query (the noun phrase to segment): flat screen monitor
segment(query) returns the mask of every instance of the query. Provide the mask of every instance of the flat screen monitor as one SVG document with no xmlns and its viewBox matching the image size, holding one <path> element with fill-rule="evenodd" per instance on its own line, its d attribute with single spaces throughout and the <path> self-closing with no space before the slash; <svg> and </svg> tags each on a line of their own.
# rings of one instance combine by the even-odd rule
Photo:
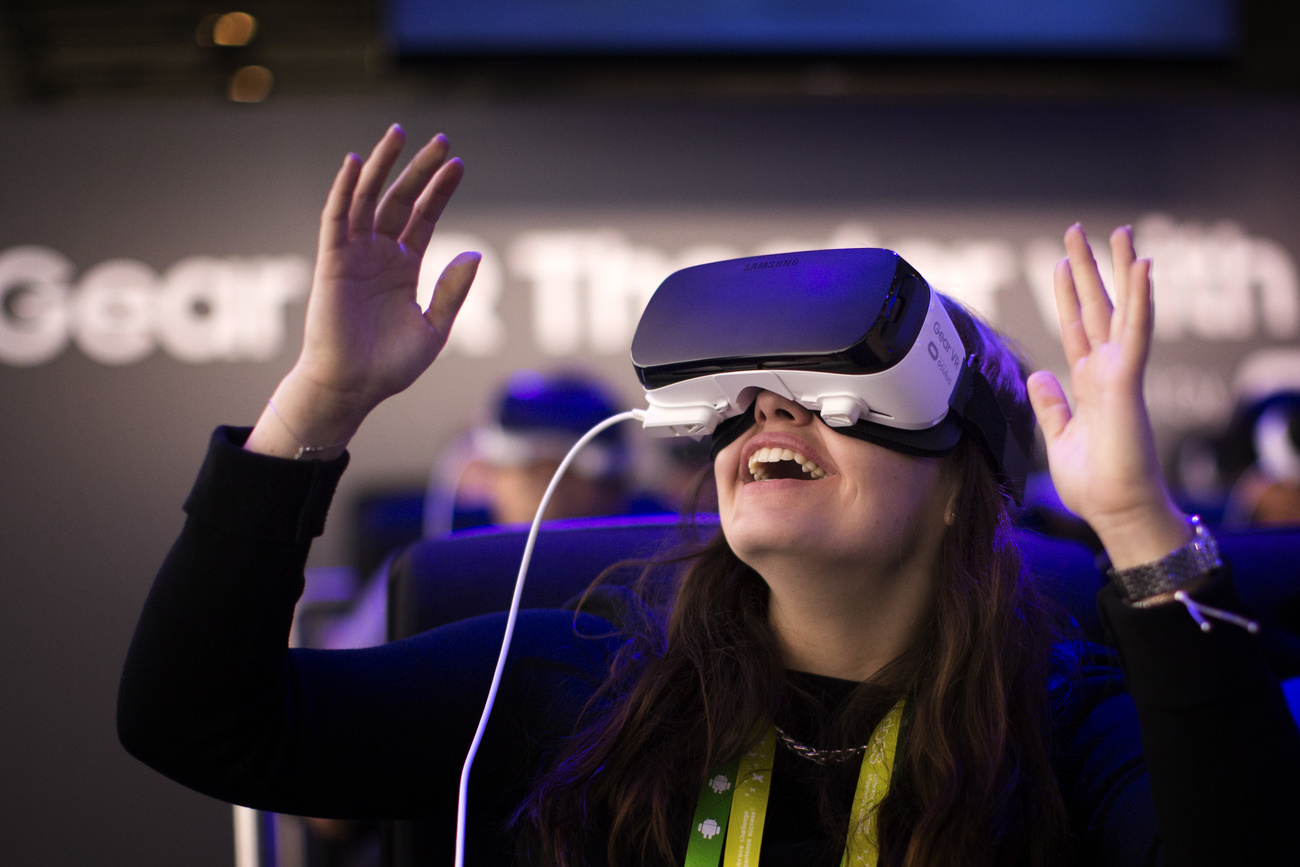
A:
<svg viewBox="0 0 1300 867">
<path fill-rule="evenodd" d="M 690 55 L 732 54 L 1127 57 L 1136 58 L 1219 58 L 1231 55 L 1238 46 L 1238 0 L 636 0 L 388 0 L 387 30 L 401 55 L 583 54 Z"/>
</svg>

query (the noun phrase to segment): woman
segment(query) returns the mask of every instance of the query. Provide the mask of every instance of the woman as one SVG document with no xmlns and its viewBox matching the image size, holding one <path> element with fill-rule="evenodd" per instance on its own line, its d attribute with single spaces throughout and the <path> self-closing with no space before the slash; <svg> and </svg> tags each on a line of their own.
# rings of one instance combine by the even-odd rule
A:
<svg viewBox="0 0 1300 867">
<path fill-rule="evenodd" d="M 1098 533 L 1131 604 L 1113 587 L 1101 593 L 1101 607 L 1125 658 L 1137 710 L 1099 659 L 1058 645 L 1010 542 L 1005 498 L 988 463 L 967 436 L 948 457 L 913 457 L 837 433 L 800 405 L 764 391 L 714 461 L 723 534 L 676 572 L 648 571 L 621 617 L 536 611 L 521 619 L 510 668 L 471 783 L 469 863 L 702 864 L 694 839 L 721 837 L 705 815 L 714 772 L 768 742 L 772 753 L 738 781 L 771 776 L 765 831 L 751 833 L 762 864 L 837 864 L 845 851 L 858 863 L 922 865 L 974 864 L 1297 863 L 1282 821 L 1299 807 L 1300 738 L 1250 636 L 1227 623 L 1203 634 L 1170 592 L 1175 586 L 1218 608 L 1238 607 L 1225 570 L 1206 565 L 1174 583 L 1141 585 L 1145 565 L 1204 549 L 1203 537 L 1172 504 L 1161 478 L 1140 386 L 1151 333 L 1150 262 L 1136 259 L 1127 228 L 1112 235 L 1117 304 L 1107 298 L 1082 229 L 1071 226 L 1055 283 L 1076 408 L 1050 373 L 1029 376 L 1027 394 L 1044 433 L 1059 494 Z M 302 353 L 250 433 L 219 429 L 188 505 L 189 519 L 148 600 L 123 676 L 118 727 L 127 748 L 173 778 L 220 798 L 280 812 L 326 816 L 448 819 L 461 759 L 489 681 L 501 619 L 481 618 L 370 651 L 286 652 L 285 641 L 310 538 L 319 534 L 348 441 L 377 403 L 410 385 L 438 355 L 475 272 L 477 254 L 461 254 L 443 272 L 427 312 L 413 301 L 421 255 L 463 171 L 441 135 L 428 143 L 381 196 L 404 139 L 394 126 L 364 163 L 349 154 L 327 198 Z M 1030 426 L 1018 366 L 992 334 L 949 304 L 965 343 L 981 351 L 983 373 Z M 816 481 L 769 477 L 762 448 L 798 451 L 825 474 Z M 877 743 L 897 755 L 875 798 L 857 793 Z"/>
</svg>

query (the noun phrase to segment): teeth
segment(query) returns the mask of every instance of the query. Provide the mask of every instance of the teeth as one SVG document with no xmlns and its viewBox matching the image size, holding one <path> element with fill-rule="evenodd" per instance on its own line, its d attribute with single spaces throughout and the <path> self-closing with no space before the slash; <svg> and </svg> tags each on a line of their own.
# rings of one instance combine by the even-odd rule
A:
<svg viewBox="0 0 1300 867">
<path fill-rule="evenodd" d="M 804 474 L 814 481 L 823 478 L 828 474 L 813 461 L 801 453 L 793 450 L 775 447 L 757 449 L 750 457 L 748 463 L 749 470 L 755 481 L 761 481 L 770 478 L 765 465 L 782 461 L 795 461 L 801 468 Z"/>
</svg>

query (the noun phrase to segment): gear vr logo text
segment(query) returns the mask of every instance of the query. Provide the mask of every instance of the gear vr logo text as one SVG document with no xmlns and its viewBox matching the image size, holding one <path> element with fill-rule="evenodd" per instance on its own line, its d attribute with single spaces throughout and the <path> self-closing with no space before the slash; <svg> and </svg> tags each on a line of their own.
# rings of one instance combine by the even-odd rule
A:
<svg viewBox="0 0 1300 867">
<path fill-rule="evenodd" d="M 263 361 L 276 356 L 285 341 L 285 305 L 305 298 L 311 282 L 310 262 L 302 256 L 216 258 L 202 255 L 184 259 L 159 274 L 138 260 L 114 259 L 92 267 L 74 283 L 74 266 L 62 253 L 40 246 L 21 246 L 0 252 L 0 363 L 26 367 L 52 361 L 72 342 L 88 357 L 102 364 L 125 365 L 143 360 L 159 347 L 178 360 L 195 364 L 217 361 Z"/>
</svg>

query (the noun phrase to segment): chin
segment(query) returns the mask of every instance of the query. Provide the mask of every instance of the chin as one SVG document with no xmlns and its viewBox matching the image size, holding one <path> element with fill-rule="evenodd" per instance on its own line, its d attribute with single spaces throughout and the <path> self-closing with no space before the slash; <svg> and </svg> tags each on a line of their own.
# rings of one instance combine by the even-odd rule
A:
<svg viewBox="0 0 1300 867">
<path fill-rule="evenodd" d="M 832 540 L 826 538 L 825 527 L 810 527 L 788 520 L 788 515 L 785 520 L 775 522 L 742 520 L 723 524 L 723 531 L 731 548 L 741 560 L 757 569 L 756 563 L 770 557 L 804 557 L 811 561 L 821 559 L 839 548 Z"/>
</svg>

